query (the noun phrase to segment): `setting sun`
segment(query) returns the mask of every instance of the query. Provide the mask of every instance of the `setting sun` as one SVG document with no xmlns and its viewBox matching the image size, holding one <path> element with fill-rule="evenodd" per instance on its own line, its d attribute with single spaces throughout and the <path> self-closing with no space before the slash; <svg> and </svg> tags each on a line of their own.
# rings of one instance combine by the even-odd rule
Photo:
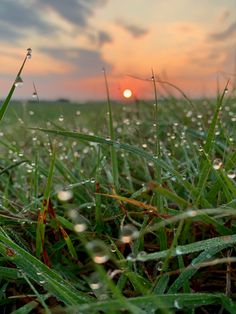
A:
<svg viewBox="0 0 236 314">
<path fill-rule="evenodd" d="M 131 90 L 129 89 L 125 89 L 123 92 L 123 96 L 126 98 L 128 98 L 132 97 L 133 94 Z"/>
</svg>

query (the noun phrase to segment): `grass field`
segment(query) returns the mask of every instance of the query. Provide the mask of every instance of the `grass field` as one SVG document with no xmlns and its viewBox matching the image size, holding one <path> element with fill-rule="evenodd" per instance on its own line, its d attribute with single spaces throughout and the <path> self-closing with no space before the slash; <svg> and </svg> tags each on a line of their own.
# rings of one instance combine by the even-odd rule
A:
<svg viewBox="0 0 236 314">
<path fill-rule="evenodd" d="M 230 91 L 223 89 L 216 98 L 193 101 L 171 98 L 161 100 L 117 103 L 109 102 L 78 104 L 74 103 L 29 101 L 24 103 L 4 101 L 1 108 L 0 143 L 1 160 L 0 165 L 0 305 L 1 313 L 215 313 L 236 313 L 236 276 L 234 268 L 236 257 L 234 246 L 236 242 L 236 172 L 235 165 L 236 159 L 235 142 L 236 100 Z"/>
</svg>

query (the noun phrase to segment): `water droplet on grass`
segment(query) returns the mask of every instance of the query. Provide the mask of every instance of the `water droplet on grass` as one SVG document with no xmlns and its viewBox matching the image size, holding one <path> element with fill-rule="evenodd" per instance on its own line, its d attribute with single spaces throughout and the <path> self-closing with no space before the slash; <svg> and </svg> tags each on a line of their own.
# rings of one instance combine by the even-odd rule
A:
<svg viewBox="0 0 236 314">
<path fill-rule="evenodd" d="M 87 228 L 87 224 L 82 222 L 83 221 L 80 222 L 75 224 L 74 226 L 74 230 L 79 233 L 85 231 Z"/>
<path fill-rule="evenodd" d="M 16 86 L 14 87 L 22 87 L 23 85 L 23 81 L 21 77 L 19 76 L 18 76 L 15 81 L 14 85 Z"/>
<path fill-rule="evenodd" d="M 163 266 L 163 262 L 161 261 L 159 261 L 156 266 L 156 268 L 158 271 L 162 271 Z"/>
<path fill-rule="evenodd" d="M 181 255 L 182 253 L 182 251 L 180 247 L 176 247 L 175 251 L 176 253 L 176 255 Z"/>
<path fill-rule="evenodd" d="M 32 97 L 33 99 L 37 98 L 37 93 L 35 92 L 32 93 Z"/>
<path fill-rule="evenodd" d="M 197 215 L 197 211 L 193 210 L 188 210 L 187 213 L 188 216 L 191 217 L 195 217 Z"/>
<path fill-rule="evenodd" d="M 140 261 L 145 260 L 146 255 L 147 257 L 147 252 L 143 251 L 140 251 L 137 256 L 137 259 Z"/>
<path fill-rule="evenodd" d="M 64 120 L 64 116 L 62 115 L 60 115 L 59 119 L 58 117 L 59 122 L 63 122 Z"/>
<path fill-rule="evenodd" d="M 131 253 L 126 257 L 127 261 L 135 262 L 136 260 L 136 256 L 132 253 Z"/>
<path fill-rule="evenodd" d="M 116 252 L 116 246 L 113 244 L 111 244 L 110 247 L 111 252 L 114 253 Z"/>
<path fill-rule="evenodd" d="M 231 171 L 228 171 L 227 175 L 230 179 L 234 179 L 236 176 L 236 174 L 234 170 L 229 170 Z"/>
<path fill-rule="evenodd" d="M 89 287 L 90 285 L 91 289 L 96 290 L 100 289 L 102 287 L 102 283 L 100 279 L 98 274 L 95 272 L 91 274 L 89 280 Z"/>
<path fill-rule="evenodd" d="M 133 241 L 134 239 L 138 238 L 139 234 L 139 232 L 136 227 L 130 224 L 129 224 L 122 227 L 120 233 L 120 240 L 124 243 L 129 243 Z"/>
<path fill-rule="evenodd" d="M 213 167 L 215 170 L 219 170 L 221 168 L 223 164 L 221 159 L 217 158 L 213 161 Z"/>
<path fill-rule="evenodd" d="M 45 284 L 45 280 L 39 280 L 40 285 L 41 285 Z"/>
<path fill-rule="evenodd" d="M 93 261 L 98 264 L 102 264 L 107 262 L 109 259 L 109 252 L 105 244 L 100 240 L 93 240 L 95 241 L 88 242 L 86 245 L 87 250 L 89 251 L 92 256 Z"/>
<path fill-rule="evenodd" d="M 174 307 L 177 309 L 182 309 L 182 306 L 181 306 L 179 301 L 177 300 L 175 300 L 174 303 Z"/>
<path fill-rule="evenodd" d="M 65 202 L 70 200 L 71 198 L 72 200 L 73 195 L 72 191 L 68 191 L 67 189 L 67 191 L 63 190 L 59 191 L 58 190 L 57 196 L 60 201 Z"/>
<path fill-rule="evenodd" d="M 31 59 L 32 57 L 32 50 L 33 49 L 29 48 L 27 50 L 27 56 L 26 54 L 27 59 Z"/>
</svg>

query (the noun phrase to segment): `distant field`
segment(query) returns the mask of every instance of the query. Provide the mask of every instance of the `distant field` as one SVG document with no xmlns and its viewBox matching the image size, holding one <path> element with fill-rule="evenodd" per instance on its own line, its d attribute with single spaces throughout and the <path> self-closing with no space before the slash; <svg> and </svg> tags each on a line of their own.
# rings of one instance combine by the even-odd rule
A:
<svg viewBox="0 0 236 314">
<path fill-rule="evenodd" d="M 106 102 L 81 104 L 57 102 L 11 102 L 0 125 L 0 196 L 1 200 L 0 219 L 0 307 L 3 313 L 87 313 L 227 313 L 236 313 L 235 296 L 236 281 L 234 273 L 236 233 L 235 217 L 236 213 L 236 152 L 235 148 L 236 98 L 223 92 L 217 99 L 206 100 L 168 99 L 158 101 L 157 106 L 153 102 L 135 101 L 112 103 L 110 109 Z"/>
</svg>

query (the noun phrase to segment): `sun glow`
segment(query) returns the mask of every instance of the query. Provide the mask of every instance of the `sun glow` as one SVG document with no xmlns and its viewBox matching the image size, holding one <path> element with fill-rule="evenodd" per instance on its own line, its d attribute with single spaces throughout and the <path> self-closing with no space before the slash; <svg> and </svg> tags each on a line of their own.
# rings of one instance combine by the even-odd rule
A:
<svg viewBox="0 0 236 314">
<path fill-rule="evenodd" d="M 131 98 L 133 94 L 131 90 L 129 89 L 125 89 L 123 92 L 123 96 L 128 99 L 129 98 Z"/>
</svg>

